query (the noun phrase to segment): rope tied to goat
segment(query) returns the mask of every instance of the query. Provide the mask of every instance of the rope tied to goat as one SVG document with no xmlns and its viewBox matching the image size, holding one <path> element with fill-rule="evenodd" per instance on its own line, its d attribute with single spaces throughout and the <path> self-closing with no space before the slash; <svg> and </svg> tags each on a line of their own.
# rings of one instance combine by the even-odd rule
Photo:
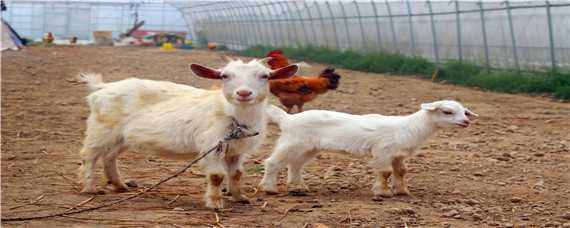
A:
<svg viewBox="0 0 570 228">
<path fill-rule="evenodd" d="M 216 154 L 224 153 L 228 151 L 229 147 L 228 143 L 231 141 L 256 136 L 260 133 L 250 129 L 245 125 L 241 124 L 234 118 L 232 118 L 232 122 L 229 127 L 229 131 L 222 140 L 219 140 L 217 144 L 179 170 L 174 174 L 163 179 L 149 187 L 135 194 L 118 200 L 92 207 L 71 211 L 67 211 L 48 215 L 27 217 L 0 218 L 2 222 L 19 221 L 23 221 L 58 217 L 75 214 L 91 211 L 116 205 L 129 200 L 139 197 L 162 184 L 178 176 L 185 172 L 192 166 L 212 152 L 216 151 Z"/>
</svg>

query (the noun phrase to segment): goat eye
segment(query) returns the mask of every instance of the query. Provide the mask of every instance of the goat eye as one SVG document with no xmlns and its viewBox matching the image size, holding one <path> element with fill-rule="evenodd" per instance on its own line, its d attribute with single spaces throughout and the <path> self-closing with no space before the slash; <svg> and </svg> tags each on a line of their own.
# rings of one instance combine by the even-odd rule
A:
<svg viewBox="0 0 570 228">
<path fill-rule="evenodd" d="M 269 77 L 269 75 L 264 75 L 260 77 L 263 79 L 268 79 Z"/>
<path fill-rule="evenodd" d="M 452 115 L 453 113 L 454 112 L 448 111 L 441 111 L 446 115 Z"/>
<path fill-rule="evenodd" d="M 223 74 L 220 76 L 222 79 L 226 79 L 230 77 L 229 76 L 224 74 Z"/>
</svg>

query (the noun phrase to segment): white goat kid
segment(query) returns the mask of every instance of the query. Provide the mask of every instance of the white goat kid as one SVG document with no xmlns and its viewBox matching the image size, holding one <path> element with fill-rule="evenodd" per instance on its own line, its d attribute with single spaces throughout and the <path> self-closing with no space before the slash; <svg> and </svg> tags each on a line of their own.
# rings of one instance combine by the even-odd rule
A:
<svg viewBox="0 0 570 228">
<path fill-rule="evenodd" d="M 223 208 L 223 203 L 220 186 L 225 177 L 228 177 L 229 189 L 234 201 L 247 202 L 247 198 L 240 193 L 241 167 L 246 153 L 254 152 L 262 142 L 267 124 L 266 110 L 268 89 L 268 80 L 286 78 L 295 74 L 298 66 L 289 66 L 272 71 L 264 65 L 265 59 L 245 63 L 240 60 L 230 62 L 224 67 L 218 70 L 195 64 L 191 65 L 192 72 L 201 77 L 224 81 L 222 90 L 210 91 L 173 83 L 135 79 L 129 79 L 111 83 L 104 83 L 95 76 L 85 76 L 84 80 L 94 92 L 87 97 L 91 111 L 87 124 L 86 137 L 81 151 L 82 163 L 80 170 L 80 180 L 83 185 L 82 193 L 97 193 L 93 175 L 95 164 L 100 157 L 103 162 L 105 175 L 114 191 L 127 191 L 128 187 L 121 180 L 117 167 L 117 156 L 127 150 L 151 152 L 180 159 L 191 159 L 215 146 L 227 133 L 234 119 L 240 124 L 246 125 L 250 130 L 260 132 L 258 136 L 228 142 L 229 150 L 222 155 L 211 153 L 199 162 L 207 176 L 208 189 L 205 196 L 206 206 L 213 208 Z"/>
<path fill-rule="evenodd" d="M 410 195 L 405 181 L 406 167 L 403 161 L 408 157 L 414 155 L 417 149 L 437 130 L 444 127 L 467 127 L 470 122 L 468 116 L 478 116 L 457 102 L 444 100 L 420 105 L 422 110 L 407 116 L 385 116 L 377 114 L 355 115 L 337 112 L 320 110 L 313 110 L 291 115 L 273 105 L 269 107 L 267 111 L 272 122 L 277 122 L 281 129 L 281 135 L 272 154 L 265 162 L 265 173 L 260 185 L 261 189 L 270 194 L 277 193 L 277 179 L 279 171 L 287 165 L 288 171 L 287 188 L 291 191 L 303 191 L 307 188 L 303 184 L 302 173 L 304 165 L 313 158 L 321 150 L 337 151 L 344 152 L 357 156 L 372 156 L 370 166 L 375 170 L 376 178 L 373 188 L 374 197 L 389 197 L 393 195 L 388 183 L 389 177 L 393 174 L 394 193 L 401 195 Z"/>
</svg>

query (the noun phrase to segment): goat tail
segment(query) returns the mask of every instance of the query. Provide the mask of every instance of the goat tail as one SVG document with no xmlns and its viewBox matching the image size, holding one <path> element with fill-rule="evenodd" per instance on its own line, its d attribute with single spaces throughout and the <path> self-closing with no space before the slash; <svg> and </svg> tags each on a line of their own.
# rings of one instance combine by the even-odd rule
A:
<svg viewBox="0 0 570 228">
<path fill-rule="evenodd" d="M 78 76 L 79 81 L 86 83 L 88 88 L 93 92 L 103 88 L 105 87 L 105 83 L 103 81 L 102 76 L 101 74 L 87 73 L 80 73 L 79 78 Z"/>
<path fill-rule="evenodd" d="M 282 122 L 289 114 L 280 108 L 274 105 L 270 105 L 266 108 L 266 112 L 269 117 L 269 121 L 278 125 L 281 125 Z"/>
</svg>

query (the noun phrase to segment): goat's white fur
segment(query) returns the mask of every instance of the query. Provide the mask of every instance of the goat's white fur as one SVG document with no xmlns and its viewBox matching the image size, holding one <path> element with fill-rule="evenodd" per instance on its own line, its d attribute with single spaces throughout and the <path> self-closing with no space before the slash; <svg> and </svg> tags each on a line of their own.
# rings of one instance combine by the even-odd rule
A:
<svg viewBox="0 0 570 228">
<path fill-rule="evenodd" d="M 392 169 L 394 173 L 394 186 L 396 194 L 409 194 L 403 176 L 405 175 L 406 169 L 403 163 L 406 158 L 414 154 L 421 145 L 439 128 L 451 126 L 459 126 L 466 127 L 469 123 L 467 116 L 476 116 L 476 114 L 463 107 L 460 103 L 453 101 L 439 101 L 422 105 L 422 110 L 407 116 L 385 116 L 377 114 L 357 115 L 321 110 L 313 110 L 291 115 L 273 105 L 268 107 L 267 112 L 271 121 L 277 123 L 281 130 L 281 135 L 272 154 L 265 162 L 265 174 L 260 184 L 261 188 L 268 193 L 277 193 L 277 177 L 280 170 L 286 166 L 288 167 L 288 179 L 287 184 L 289 189 L 296 191 L 305 189 L 302 178 L 303 166 L 314 157 L 320 150 L 324 150 L 348 153 L 355 156 L 371 156 L 370 166 L 376 171 L 377 178 L 373 186 L 374 196 L 388 196 L 392 194 L 386 182 Z M 452 114 L 444 114 L 444 112 L 452 112 Z"/>
<path fill-rule="evenodd" d="M 240 192 L 241 167 L 246 154 L 256 151 L 263 140 L 267 122 L 265 112 L 267 88 L 267 79 L 259 76 L 283 72 L 278 70 L 272 71 L 256 60 L 246 63 L 239 60 L 231 62 L 219 71 L 197 65 L 211 74 L 207 78 L 222 79 L 221 73 L 229 75 L 224 81 L 224 89 L 210 91 L 164 81 L 155 81 L 132 78 L 110 83 L 104 83 L 98 74 L 84 74 L 81 78 L 93 92 L 87 98 L 91 112 L 87 122 L 86 137 L 81 151 L 82 163 L 80 170 L 80 180 L 84 187 L 82 192 L 87 193 L 97 192 L 94 183 L 93 171 L 99 157 L 103 161 L 104 173 L 112 187 L 118 191 L 127 191 L 127 187 L 122 181 L 118 172 L 116 158 L 122 151 L 131 150 L 143 152 L 155 152 L 160 155 L 183 159 L 193 158 L 215 146 L 225 135 L 234 118 L 241 124 L 245 124 L 252 130 L 259 132 L 258 136 L 233 141 L 229 142 L 229 151 L 222 156 L 212 152 L 198 163 L 206 171 L 208 186 L 205 198 L 207 207 L 222 208 L 223 204 L 220 187 L 224 177 L 228 177 L 229 190 L 236 201 L 248 201 Z M 251 95 L 245 100 L 235 100 L 235 92 L 240 90 L 251 90 Z M 293 71 L 286 73 L 293 75 L 297 69 L 295 65 Z"/>
</svg>

